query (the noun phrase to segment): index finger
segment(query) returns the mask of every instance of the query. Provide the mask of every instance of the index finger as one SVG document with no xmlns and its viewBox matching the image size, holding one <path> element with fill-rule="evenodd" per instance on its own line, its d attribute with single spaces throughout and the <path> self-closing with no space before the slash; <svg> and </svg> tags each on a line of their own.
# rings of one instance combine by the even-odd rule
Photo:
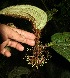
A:
<svg viewBox="0 0 70 78">
<path fill-rule="evenodd" d="M 35 35 L 32 33 L 19 29 L 15 28 L 12 28 L 13 30 L 17 32 L 21 35 L 28 39 L 35 39 Z"/>
<path fill-rule="evenodd" d="M 24 36 L 20 34 L 12 29 L 9 31 L 8 32 L 8 38 L 12 39 L 19 42 L 28 44 L 29 45 L 34 46 L 35 42 L 31 37 L 31 39 L 27 38 Z M 26 33 L 25 32 L 25 34 L 26 34 Z"/>
</svg>

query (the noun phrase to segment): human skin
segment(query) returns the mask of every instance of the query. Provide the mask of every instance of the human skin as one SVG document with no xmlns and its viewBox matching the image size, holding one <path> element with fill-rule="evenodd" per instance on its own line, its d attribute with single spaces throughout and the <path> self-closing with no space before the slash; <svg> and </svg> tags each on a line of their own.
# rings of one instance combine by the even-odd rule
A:
<svg viewBox="0 0 70 78">
<path fill-rule="evenodd" d="M 24 47 L 20 44 L 22 43 L 29 44 L 27 45 L 34 46 L 35 44 L 35 40 L 34 42 L 35 38 L 35 35 L 32 33 L 19 29 L 8 26 L 4 24 L 0 24 L 0 35 L 1 35 L 3 39 L 3 43 L 0 44 L 0 53 L 8 57 L 12 56 L 11 55 L 10 51 L 5 48 L 7 46 L 8 46 L 18 49 L 16 50 L 23 51 L 24 49 Z"/>
</svg>

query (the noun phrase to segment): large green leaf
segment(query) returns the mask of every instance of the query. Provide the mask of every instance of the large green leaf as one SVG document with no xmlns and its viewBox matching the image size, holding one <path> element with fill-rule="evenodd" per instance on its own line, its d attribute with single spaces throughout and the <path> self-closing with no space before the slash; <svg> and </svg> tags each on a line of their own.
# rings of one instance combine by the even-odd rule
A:
<svg viewBox="0 0 70 78">
<path fill-rule="evenodd" d="M 64 32 L 62 33 L 57 33 L 51 36 L 51 39 L 52 43 L 51 41 L 50 45 L 54 50 L 65 58 L 70 62 L 70 32 Z"/>
</svg>

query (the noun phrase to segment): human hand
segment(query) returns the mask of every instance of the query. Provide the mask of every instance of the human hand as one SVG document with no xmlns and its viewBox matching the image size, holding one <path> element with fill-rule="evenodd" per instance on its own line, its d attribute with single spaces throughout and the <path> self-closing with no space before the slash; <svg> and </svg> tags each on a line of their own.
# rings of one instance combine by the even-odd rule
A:
<svg viewBox="0 0 70 78">
<path fill-rule="evenodd" d="M 3 43 L 1 44 L 0 45 L 0 53 L 8 57 L 12 56 L 11 55 L 10 51 L 5 48 L 7 46 L 9 46 L 15 48 L 20 51 L 23 51 L 24 49 L 24 48 L 20 43 L 20 42 L 23 43 L 27 44 L 31 46 L 34 46 L 35 44 L 35 40 L 34 42 L 35 36 L 35 35 L 29 32 L 19 29 L 15 28 L 2 24 L 0 26 L 0 33 L 3 39 Z"/>
</svg>

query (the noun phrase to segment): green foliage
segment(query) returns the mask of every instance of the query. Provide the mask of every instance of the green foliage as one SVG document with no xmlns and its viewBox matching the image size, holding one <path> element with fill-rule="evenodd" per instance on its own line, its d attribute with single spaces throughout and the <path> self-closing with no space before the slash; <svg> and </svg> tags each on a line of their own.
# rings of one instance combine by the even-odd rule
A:
<svg viewBox="0 0 70 78">
<path fill-rule="evenodd" d="M 58 53 L 64 57 L 70 62 L 70 32 L 65 32 L 63 33 L 57 33 L 53 35 L 52 34 L 51 41 L 52 41 L 49 45 Z"/>
<path fill-rule="evenodd" d="M 14 67 L 14 69 L 8 74 L 8 78 L 22 78 L 20 77 L 22 74 L 28 76 L 30 74 L 30 70 L 28 68 L 20 66 L 21 67 Z"/>
<path fill-rule="evenodd" d="M 47 21 L 50 21 L 53 17 L 53 16 L 58 10 L 54 8 L 54 10 L 53 8 L 50 12 L 49 9 L 47 12 L 46 10 L 47 16 Z"/>
<path fill-rule="evenodd" d="M 70 0 L 57 0 L 59 1 L 53 0 L 41 0 L 42 2 L 44 6 L 43 7 L 45 7 L 46 11 L 46 12 L 48 15 L 48 21 L 52 19 L 53 18 L 53 20 L 52 22 L 56 25 L 53 25 L 57 28 L 57 32 L 63 32 L 65 33 L 57 33 L 51 36 L 51 41 L 53 42 L 49 42 L 51 43 L 47 45 L 52 47 L 50 48 L 52 48 L 59 54 L 65 58 L 70 62 L 70 32 L 64 32 L 65 31 L 69 31 L 70 29 L 70 9 L 69 11 L 70 5 Z M 58 62 L 58 66 L 57 64 L 56 66 L 53 65 L 55 64 L 50 64 L 47 68 L 43 69 L 45 68 L 42 69 L 47 70 L 49 71 L 47 72 L 51 74 L 53 72 L 55 73 L 49 76 L 52 76 L 50 77 L 47 76 L 49 75 L 45 74 L 45 78 L 65 78 L 70 78 L 70 72 L 68 71 L 64 71 L 64 69 L 62 73 L 61 74 L 61 69 L 59 70 L 60 74 L 59 72 L 60 77 L 58 77 L 58 74 L 54 72 L 58 72 L 58 70 L 56 70 L 55 71 L 57 65 L 57 67 L 58 67 L 59 64 Z M 14 69 L 12 69 L 12 71 L 8 73 L 8 78 L 21 78 L 21 74 L 22 75 L 26 74 L 28 76 L 30 74 L 30 70 L 28 68 L 24 67 L 20 67 L 22 66 L 18 67 L 14 67 Z M 34 1 L 35 0 L 23 0 L 19 1 L 21 0 L 16 0 L 16 1 L 16 3 L 14 3 L 15 1 L 11 0 L 12 1 L 6 0 L 8 1 L 4 0 L 6 1 L 2 0 L 5 1 L 1 3 L 0 9 L 4 8 L 10 5 L 17 4 L 18 4 L 26 3 L 27 5 L 27 1 L 29 3 L 31 2 L 29 1 Z M 2 73 L 1 71 L 0 77 L 2 78 L 6 77 L 4 75 L 5 73 L 4 72 L 6 72 L 6 68 L 7 69 L 11 66 L 6 66 L 6 62 L 4 63 L 3 61 L 6 60 L 6 58 L 3 60 L 2 59 L 1 57 L 0 66 L 0 70 L 2 71 L 2 69 L 4 70 Z M 57 11 L 57 13 L 54 18 L 53 17 L 53 14 L 56 13 Z M 32 78 L 38 78 L 36 77 L 35 76 L 34 74 L 33 77 L 29 77 Z M 35 4 L 35 2 L 33 3 L 34 2 L 32 2 L 32 6 L 34 4 L 34 6 Z M 36 0 L 36 3 L 38 3 L 39 0 Z M 57 77 L 54 77 L 54 75 L 57 75 Z M 14 57 L 13 55 L 14 59 L 16 58 Z M 17 60 L 18 60 L 20 59 L 15 59 Z M 67 65 L 66 62 L 65 65 Z M 54 66 L 54 68 L 52 68 L 53 66 Z M 43 72 L 44 73 L 47 71 Z M 38 6 L 40 5 L 36 5 Z M 54 58 L 53 56 L 52 58 Z M 62 60 L 61 58 L 60 60 Z M 58 68 L 56 69 L 60 69 Z M 8 69 L 7 71 L 9 71 Z M 40 6 L 41 7 L 43 6 Z M 51 33 L 51 30 L 50 31 Z"/>
</svg>

